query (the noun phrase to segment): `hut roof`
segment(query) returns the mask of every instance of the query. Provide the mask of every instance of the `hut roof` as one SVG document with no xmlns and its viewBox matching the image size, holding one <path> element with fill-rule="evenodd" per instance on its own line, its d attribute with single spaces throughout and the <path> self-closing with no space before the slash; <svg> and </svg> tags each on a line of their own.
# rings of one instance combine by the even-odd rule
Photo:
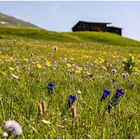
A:
<svg viewBox="0 0 140 140">
<path fill-rule="evenodd" d="M 76 23 L 72 28 L 73 30 L 73 28 L 78 26 L 80 23 L 93 24 L 101 24 L 99 25 L 108 24 L 112 24 L 109 22 L 90 22 L 84 21 L 80 21 Z"/>
<path fill-rule="evenodd" d="M 108 28 L 113 28 L 116 29 L 114 28 L 119 29 L 123 29 L 123 28 L 111 26 L 108 26 Z"/>
</svg>

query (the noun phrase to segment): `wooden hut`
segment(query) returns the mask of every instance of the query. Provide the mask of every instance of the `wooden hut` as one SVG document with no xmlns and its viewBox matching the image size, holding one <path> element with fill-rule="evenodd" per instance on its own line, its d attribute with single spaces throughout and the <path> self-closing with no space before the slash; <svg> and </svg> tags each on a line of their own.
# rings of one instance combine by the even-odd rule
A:
<svg viewBox="0 0 140 140">
<path fill-rule="evenodd" d="M 107 31 L 112 33 L 116 33 L 117 34 L 122 35 L 122 28 L 110 26 L 108 28 L 107 26 Z"/>
<path fill-rule="evenodd" d="M 106 23 L 92 22 L 79 21 L 72 29 L 72 31 L 106 31 L 107 30 L 106 27 L 107 29 L 107 24 L 111 24 L 110 23 Z"/>
<path fill-rule="evenodd" d="M 89 31 L 104 32 L 108 32 L 115 33 L 121 35 L 122 35 L 122 28 L 115 27 L 111 26 L 106 26 L 112 23 L 107 22 L 109 23 L 97 22 L 91 22 L 79 21 L 77 24 L 72 27 L 72 31 L 74 32 L 79 31 Z"/>
</svg>

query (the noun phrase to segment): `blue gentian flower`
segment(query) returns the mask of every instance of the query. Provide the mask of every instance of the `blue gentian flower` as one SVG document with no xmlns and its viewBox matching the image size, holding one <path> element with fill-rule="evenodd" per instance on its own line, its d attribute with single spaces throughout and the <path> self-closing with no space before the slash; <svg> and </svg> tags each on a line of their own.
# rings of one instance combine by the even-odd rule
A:
<svg viewBox="0 0 140 140">
<path fill-rule="evenodd" d="M 119 101 L 118 97 L 114 96 L 112 99 L 112 100 L 108 106 L 108 112 L 110 113 L 112 109 L 112 107 L 117 105 L 119 102 Z"/>
<path fill-rule="evenodd" d="M 123 93 L 122 89 L 117 89 L 116 92 L 116 96 L 117 98 L 123 95 Z"/>
<path fill-rule="evenodd" d="M 120 100 L 116 97 L 113 97 L 112 100 L 108 106 L 108 112 L 110 113 L 112 109 L 112 107 L 117 105 L 119 101 Z"/>
<path fill-rule="evenodd" d="M 68 100 L 75 102 L 74 101 L 76 100 L 76 96 L 70 95 L 68 96 Z"/>
<path fill-rule="evenodd" d="M 55 85 L 52 83 L 48 83 L 47 86 L 48 91 L 49 91 L 53 92 L 55 89 Z"/>
<path fill-rule="evenodd" d="M 134 84 L 131 84 L 129 85 L 130 87 L 131 90 L 134 86 Z"/>
<path fill-rule="evenodd" d="M 76 96 L 70 95 L 68 97 L 68 107 L 70 108 L 72 105 L 76 100 L 77 99 Z"/>
<path fill-rule="evenodd" d="M 112 100 L 112 102 L 114 106 L 118 104 L 118 98 L 114 97 Z"/>
<path fill-rule="evenodd" d="M 106 97 L 110 95 L 110 91 L 105 89 L 102 96 L 100 100 L 101 102 L 106 99 Z"/>
</svg>

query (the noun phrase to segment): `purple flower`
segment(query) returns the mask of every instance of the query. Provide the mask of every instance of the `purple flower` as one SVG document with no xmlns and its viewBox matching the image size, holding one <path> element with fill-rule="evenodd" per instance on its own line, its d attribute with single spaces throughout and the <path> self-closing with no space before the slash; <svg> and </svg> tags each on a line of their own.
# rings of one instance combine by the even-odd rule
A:
<svg viewBox="0 0 140 140">
<path fill-rule="evenodd" d="M 117 97 L 113 97 L 112 100 L 108 106 L 108 112 L 110 113 L 112 109 L 112 107 L 117 105 L 119 101 Z"/>
<path fill-rule="evenodd" d="M 5 131 L 9 134 L 20 135 L 22 134 L 22 129 L 18 122 L 17 122 L 14 120 L 8 120 L 7 122 L 6 120 L 4 127 Z"/>
<path fill-rule="evenodd" d="M 74 101 L 76 100 L 76 96 L 70 95 L 68 96 L 68 100 L 75 102 Z"/>
<path fill-rule="evenodd" d="M 123 93 L 122 89 L 117 89 L 116 92 L 116 96 L 117 98 L 123 95 Z"/>
<path fill-rule="evenodd" d="M 113 105 L 116 106 L 118 103 L 118 98 L 114 97 L 112 100 Z"/>
<path fill-rule="evenodd" d="M 134 84 L 131 84 L 129 85 L 130 87 L 131 90 L 134 86 Z"/>
<path fill-rule="evenodd" d="M 51 92 L 49 91 L 53 92 L 55 89 L 55 85 L 52 83 L 48 83 L 47 86 L 48 91 Z"/>
<path fill-rule="evenodd" d="M 111 71 L 112 73 L 116 73 L 117 72 L 116 69 L 112 69 Z"/>
<path fill-rule="evenodd" d="M 106 97 L 110 95 L 110 91 L 105 89 L 102 96 L 100 100 L 101 102 L 106 99 Z"/>
<path fill-rule="evenodd" d="M 68 97 L 68 107 L 69 109 L 76 100 L 76 96 L 70 95 Z"/>
<path fill-rule="evenodd" d="M 123 79 L 124 78 L 128 77 L 127 76 L 127 75 L 124 71 L 122 74 Z"/>
</svg>

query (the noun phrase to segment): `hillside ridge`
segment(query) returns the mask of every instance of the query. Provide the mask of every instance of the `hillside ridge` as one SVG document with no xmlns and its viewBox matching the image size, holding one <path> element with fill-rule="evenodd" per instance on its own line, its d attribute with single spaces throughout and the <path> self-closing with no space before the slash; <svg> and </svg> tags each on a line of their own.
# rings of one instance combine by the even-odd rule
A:
<svg viewBox="0 0 140 140">
<path fill-rule="evenodd" d="M 11 26 L 24 27 L 37 28 L 37 26 L 29 22 L 24 21 L 16 18 L 12 16 L 10 16 L 1 12 L 0 13 L 0 26 Z"/>
<path fill-rule="evenodd" d="M 72 43 L 77 43 L 84 42 L 91 43 L 95 43 L 97 42 L 101 44 L 105 44 L 119 46 L 139 46 L 140 44 L 140 42 L 135 40 L 119 36 L 119 35 L 114 34 L 105 32 L 106 33 L 100 32 L 56 32 L 45 30 L 46 29 L 36 28 L 12 27 L 0 27 L 0 34 L 1 38 L 25 38 L 31 40 L 29 39 L 35 40 L 46 41 L 50 41 Z"/>
</svg>

